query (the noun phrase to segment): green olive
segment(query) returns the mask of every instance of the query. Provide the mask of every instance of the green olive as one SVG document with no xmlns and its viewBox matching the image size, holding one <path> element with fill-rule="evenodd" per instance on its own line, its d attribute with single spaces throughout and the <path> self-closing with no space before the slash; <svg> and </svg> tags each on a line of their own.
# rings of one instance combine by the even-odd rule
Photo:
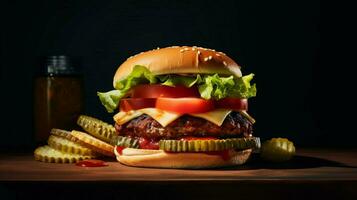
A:
<svg viewBox="0 0 357 200">
<path fill-rule="evenodd" d="M 265 160 L 275 162 L 282 162 L 290 160 L 295 154 L 295 148 L 294 143 L 285 138 L 273 138 L 264 142 L 261 148 L 261 157 Z"/>
</svg>

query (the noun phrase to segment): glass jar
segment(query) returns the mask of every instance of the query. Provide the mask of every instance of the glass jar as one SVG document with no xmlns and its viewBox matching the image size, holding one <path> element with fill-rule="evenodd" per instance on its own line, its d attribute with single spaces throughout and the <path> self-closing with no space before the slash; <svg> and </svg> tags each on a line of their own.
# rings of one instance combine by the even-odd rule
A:
<svg viewBox="0 0 357 200">
<path fill-rule="evenodd" d="M 42 58 L 35 77 L 34 84 L 34 122 L 35 140 L 37 144 L 45 144 L 52 128 L 56 128 L 68 130 L 73 130 L 76 126 L 76 120 L 83 110 L 83 102 L 84 96 L 82 76 L 80 72 L 80 66 L 77 60 L 74 59 L 67 56 L 47 56 L 49 57 Z"/>
</svg>

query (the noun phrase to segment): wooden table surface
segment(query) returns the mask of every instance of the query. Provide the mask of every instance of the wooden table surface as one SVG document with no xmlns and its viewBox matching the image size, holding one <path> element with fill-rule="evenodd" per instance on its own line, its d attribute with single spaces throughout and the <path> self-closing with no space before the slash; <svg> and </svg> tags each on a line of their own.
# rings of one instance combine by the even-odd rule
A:
<svg viewBox="0 0 357 200">
<path fill-rule="evenodd" d="M 344 180 L 357 181 L 357 150 L 342 151 L 332 150 L 300 150 L 295 158 L 290 162 L 282 164 L 270 164 L 262 161 L 258 158 L 239 167 L 219 169 L 201 170 L 156 169 L 130 167 L 122 165 L 114 160 L 108 160 L 109 167 L 103 167 L 89 168 L 79 167 L 73 164 L 56 164 L 39 162 L 34 160 L 32 155 L 0 155 L 0 181 L 138 181 L 183 181 L 187 180 L 194 181 L 237 181 L 250 180 L 273 181 L 279 180 L 298 181 L 315 181 Z"/>
<path fill-rule="evenodd" d="M 248 188 L 264 188 L 268 194 L 270 186 L 272 193 L 278 189 L 286 187 L 286 192 L 291 185 L 291 189 L 298 187 L 307 190 L 312 187 L 315 189 L 310 191 L 334 191 L 339 198 L 342 193 L 348 197 L 356 195 L 357 185 L 357 150 L 303 149 L 305 150 L 299 150 L 294 159 L 287 163 L 281 164 L 272 164 L 262 161 L 257 157 L 244 165 L 239 167 L 219 169 L 199 170 L 160 169 L 140 168 L 135 168 L 122 165 L 114 160 L 108 160 L 109 166 L 97 168 L 87 168 L 75 166 L 74 164 L 54 164 L 38 162 L 34 160 L 32 155 L 0 155 L 0 182 L 6 184 L 17 183 L 60 183 L 65 184 L 72 183 L 96 183 L 96 188 L 99 183 L 107 183 L 120 185 L 124 188 L 129 185 L 137 188 L 141 185 L 151 188 L 157 185 L 161 187 L 160 192 L 165 185 L 168 191 L 173 188 L 185 188 L 185 190 L 191 190 L 186 185 L 192 185 L 192 188 L 199 187 L 203 190 L 208 191 L 213 187 L 218 188 L 232 192 L 237 190 L 237 188 L 246 188 L 246 191 L 252 191 Z M 194 194 L 196 189 L 191 189 Z"/>
</svg>

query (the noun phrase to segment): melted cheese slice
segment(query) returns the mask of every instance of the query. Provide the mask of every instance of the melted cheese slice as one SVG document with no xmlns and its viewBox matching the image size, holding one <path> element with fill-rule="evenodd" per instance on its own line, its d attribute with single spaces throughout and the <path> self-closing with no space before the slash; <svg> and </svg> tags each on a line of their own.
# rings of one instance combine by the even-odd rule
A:
<svg viewBox="0 0 357 200">
<path fill-rule="evenodd" d="M 211 122 L 219 126 L 221 126 L 225 119 L 231 112 L 231 110 L 221 109 L 217 109 L 209 112 L 196 114 L 190 114 L 190 115 L 201 118 L 206 119 L 206 120 Z"/>
<path fill-rule="evenodd" d="M 133 119 L 138 117 L 143 114 L 143 113 L 138 110 L 131 110 L 133 111 L 125 112 L 120 112 L 113 116 L 114 120 L 117 124 L 121 125 Z"/>
<path fill-rule="evenodd" d="M 182 114 L 175 113 L 162 110 L 154 108 L 145 108 L 143 109 L 130 111 L 128 112 L 120 112 L 114 116 L 114 119 L 117 124 L 121 125 L 133 119 L 138 117 L 143 114 L 147 114 L 158 122 L 164 127 L 165 127 L 172 122 L 182 116 Z M 219 126 L 221 126 L 226 117 L 228 116 L 231 111 L 232 110 L 222 109 L 217 109 L 212 111 L 204 113 L 193 114 L 189 114 L 189 115 L 205 119 Z"/>
</svg>

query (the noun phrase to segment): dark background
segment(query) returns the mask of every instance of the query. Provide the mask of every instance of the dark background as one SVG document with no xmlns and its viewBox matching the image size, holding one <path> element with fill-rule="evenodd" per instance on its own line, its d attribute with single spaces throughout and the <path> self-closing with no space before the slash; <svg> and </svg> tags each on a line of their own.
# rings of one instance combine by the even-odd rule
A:
<svg viewBox="0 0 357 200">
<path fill-rule="evenodd" d="M 96 95 L 96 91 L 107 91 L 112 89 L 112 78 L 117 66 L 130 56 L 150 49 L 175 45 L 193 45 L 211 48 L 225 52 L 242 66 L 243 74 L 254 72 L 258 90 L 258 96 L 250 100 L 250 114 L 256 118 L 255 134 L 265 139 L 273 137 L 288 137 L 300 147 L 354 147 L 357 136 L 344 125 L 352 119 L 347 117 L 346 101 L 342 98 L 346 96 L 340 72 L 336 79 L 335 69 L 341 67 L 334 64 L 334 57 L 322 50 L 322 33 L 320 12 L 321 8 L 319 1 L 300 1 L 296 2 L 284 1 L 158 1 L 116 1 L 11 1 L 2 5 L 1 48 L 1 136 L 0 145 L 2 150 L 27 149 L 33 148 L 32 113 L 32 78 L 36 67 L 35 60 L 37 56 L 45 55 L 64 54 L 83 57 L 82 65 L 84 69 L 86 113 L 111 122 L 111 117 L 101 105 Z M 335 45 L 333 35 L 338 31 L 333 27 L 325 32 L 333 38 L 328 40 L 330 47 Z M 337 22 L 331 21 L 332 25 Z"/>
</svg>

